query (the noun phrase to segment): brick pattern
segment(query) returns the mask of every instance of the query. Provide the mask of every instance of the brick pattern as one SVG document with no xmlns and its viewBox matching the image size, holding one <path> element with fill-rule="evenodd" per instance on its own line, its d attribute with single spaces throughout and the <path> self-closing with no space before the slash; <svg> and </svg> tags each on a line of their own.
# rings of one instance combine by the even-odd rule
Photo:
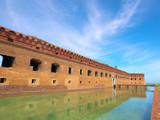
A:
<svg viewBox="0 0 160 120">
<path fill-rule="evenodd" d="M 108 65 L 91 59 L 78 54 L 62 48 L 51 44 L 41 39 L 37 38 L 33 36 L 25 35 L 21 33 L 8 29 L 4 27 L 0 26 L 0 39 L 6 40 L 12 42 L 16 44 L 22 45 L 33 49 L 37 49 L 44 52 L 60 56 L 66 58 L 71 59 L 76 61 L 85 63 L 86 64 L 90 64 L 90 65 L 105 69 L 109 71 L 125 75 L 130 76 L 130 74 L 126 72 L 121 70 Z"/>
<path fill-rule="evenodd" d="M 5 78 L 7 81 L 0 83 L 0 86 L 3 86 L 7 88 L 0 89 L 0 91 L 8 91 L 12 89 L 13 91 L 18 89 L 12 86 L 22 86 L 22 88 L 18 88 L 19 90 L 21 89 L 25 91 L 28 89 L 37 89 L 33 86 L 48 86 L 53 85 L 55 86 L 60 85 L 66 87 L 69 89 L 83 89 L 94 88 L 113 87 L 113 84 L 120 85 L 145 85 L 144 74 L 137 74 L 133 73 L 131 74 L 126 72 L 110 66 L 106 64 L 101 63 L 80 55 L 51 44 L 45 41 L 35 37 L 22 34 L 0 26 L 0 56 L 5 56 L 3 55 L 14 57 L 14 61 L 12 67 L 8 67 L 4 66 L 0 67 L 0 78 Z M 33 70 L 33 66 L 30 64 L 32 59 L 37 59 L 35 60 L 41 61 L 41 65 L 39 66 L 39 70 L 35 71 Z M 51 66 L 54 62 L 59 65 L 57 72 L 55 73 L 51 71 Z M 71 68 L 72 74 L 67 73 L 69 68 Z M 91 75 L 89 77 L 88 74 L 89 69 L 91 71 Z M 56 85 L 52 80 L 57 80 Z M 95 76 L 95 72 L 98 72 L 98 76 Z M 131 77 L 134 78 L 134 83 L 131 79 Z M 83 74 L 80 74 L 80 69 L 81 69 Z M 36 81 L 33 85 L 32 80 Z M 26 86 L 30 86 L 32 88 L 27 88 Z M 51 89 L 53 87 L 47 87 Z M 40 90 L 41 88 L 36 87 Z"/>
<path fill-rule="evenodd" d="M 130 76 L 131 77 L 144 77 L 144 74 L 131 73 Z"/>
<path fill-rule="evenodd" d="M 157 88 L 155 87 L 154 95 L 152 108 L 151 119 L 152 120 L 160 120 L 160 93 L 159 93 Z"/>
<path fill-rule="evenodd" d="M 64 92 L 67 88 L 67 87 L 59 85 L 55 86 L 51 85 L 53 86 L 49 85 L 51 86 L 47 85 L 49 86 L 15 86 L 9 85 L 11 86 L 0 86 L 0 94 L 9 94 L 16 93 L 31 92 L 41 92 L 45 91 L 43 92 L 51 91 L 55 91 L 64 90 Z"/>
</svg>

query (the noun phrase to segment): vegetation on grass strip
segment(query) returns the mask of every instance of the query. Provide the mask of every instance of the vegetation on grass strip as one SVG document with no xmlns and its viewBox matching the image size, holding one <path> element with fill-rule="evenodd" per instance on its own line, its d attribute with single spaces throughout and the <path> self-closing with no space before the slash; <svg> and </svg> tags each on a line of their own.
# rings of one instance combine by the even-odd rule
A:
<svg viewBox="0 0 160 120">
<path fill-rule="evenodd" d="M 160 86 L 156 87 L 158 88 L 158 92 L 160 93 Z"/>
</svg>

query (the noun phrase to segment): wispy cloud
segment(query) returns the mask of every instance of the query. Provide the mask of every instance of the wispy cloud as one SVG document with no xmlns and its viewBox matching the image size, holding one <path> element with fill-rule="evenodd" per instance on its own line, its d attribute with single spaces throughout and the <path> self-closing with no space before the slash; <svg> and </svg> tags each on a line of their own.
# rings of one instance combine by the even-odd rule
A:
<svg viewBox="0 0 160 120">
<path fill-rule="evenodd" d="M 86 26 L 86 30 L 85 31 L 87 34 L 87 36 L 92 36 L 97 40 L 101 39 L 103 36 L 108 35 L 113 35 L 120 31 L 122 28 L 126 28 L 131 24 L 130 22 L 132 18 L 135 14 L 137 10 L 138 5 L 139 5 L 141 0 L 128 0 L 130 1 L 125 1 L 123 5 L 121 10 L 115 15 L 114 19 L 106 22 L 106 23 L 101 21 L 104 21 L 100 18 L 104 18 L 102 17 L 107 15 L 102 14 L 100 10 L 98 9 L 96 5 L 98 3 L 94 2 L 88 4 L 89 12 L 88 16 L 89 18 L 89 22 L 90 24 Z"/>
<path fill-rule="evenodd" d="M 133 17 L 136 13 L 139 3 L 140 5 L 141 0 L 125 0 L 123 3 L 121 8 L 117 13 L 113 19 L 103 19 L 105 18 L 109 18 L 109 16 L 107 17 L 102 17 L 108 15 L 104 13 L 98 8 L 98 1 L 94 0 L 86 1 L 88 2 L 84 3 L 86 13 L 88 19 L 85 20 L 85 24 L 79 28 L 71 23 L 65 21 L 69 18 L 67 16 L 75 18 L 70 14 L 69 10 L 68 12 L 64 7 L 63 9 L 56 6 L 57 3 L 50 0 L 43 1 L 41 0 L 35 0 L 35 2 L 41 6 L 37 8 L 40 12 L 41 12 L 42 16 L 47 18 L 49 18 L 43 21 L 38 21 L 38 23 L 43 27 L 43 31 L 42 29 L 38 29 L 38 30 L 41 35 L 39 36 L 47 40 L 52 43 L 68 49 L 79 53 L 86 56 L 93 58 L 95 58 L 103 55 L 103 49 L 104 45 L 106 47 L 110 45 L 115 45 L 113 44 L 117 41 L 111 41 L 108 37 L 112 36 L 120 32 L 130 26 L 131 23 L 130 23 Z M 32 30 L 32 34 L 36 33 L 35 35 L 39 35 L 36 32 L 36 27 L 32 22 L 14 9 L 14 4 L 17 1 L 12 2 L 9 0 L 7 0 L 8 12 L 12 20 L 14 26 L 18 27 L 19 25 L 19 29 L 24 23 L 26 31 L 30 31 L 28 29 Z M 119 46 L 119 49 L 115 50 L 114 49 L 111 53 L 123 50 L 123 46 Z M 78 6 L 73 6 L 72 10 L 78 10 Z M 105 52 L 109 54 L 111 50 L 107 51 Z M 53 37 L 53 40 L 49 39 Z"/>
<path fill-rule="evenodd" d="M 132 65 L 134 66 L 127 66 L 119 67 L 122 69 L 127 71 L 131 73 L 135 72 L 138 73 L 145 73 L 146 81 L 152 83 L 150 82 L 154 83 L 158 83 L 159 82 L 160 84 L 159 78 L 160 80 L 160 60 L 153 60 L 151 61 L 150 61 L 147 63 L 143 65 L 136 66 Z"/>
<path fill-rule="evenodd" d="M 146 60 L 147 59 L 152 57 L 154 55 L 152 54 L 151 53 L 149 50 L 142 50 L 142 52 L 140 48 L 139 50 L 136 46 L 137 45 L 132 45 L 131 44 L 130 49 L 126 49 L 129 50 L 125 53 L 124 54 L 122 58 L 123 60 L 129 62 L 131 64 Z"/>
<path fill-rule="evenodd" d="M 13 6 L 14 0 L 13 1 L 7 0 L 6 0 L 7 12 L 12 21 L 11 22 L 10 24 L 13 24 L 13 26 L 19 26 L 19 22 L 22 23 L 19 21 L 22 21 L 26 23 L 26 22 L 25 18 L 24 20 L 22 16 L 17 13 L 12 9 L 14 9 Z"/>
<path fill-rule="evenodd" d="M 35 9 L 37 9 L 41 15 L 45 18 L 47 18 L 42 21 L 31 21 L 29 16 L 26 17 L 18 12 L 15 7 L 16 0 L 12 1 L 6 0 L 8 12 L 9 15 L 12 20 L 11 24 L 19 30 L 29 33 L 42 38 L 54 44 L 65 48 L 83 55 L 96 59 L 102 56 L 106 55 L 115 54 L 113 53 L 123 52 L 124 56 L 122 58 L 126 60 L 131 63 L 139 62 L 145 59 L 149 56 L 148 54 L 142 55 L 148 51 L 142 51 L 138 49 L 137 45 L 125 44 L 124 40 L 120 41 L 113 39 L 109 39 L 113 36 L 128 28 L 132 23 L 132 19 L 136 13 L 141 0 L 124 0 L 120 10 L 117 13 L 112 19 L 103 12 L 101 10 L 98 6 L 99 2 L 95 0 L 91 0 L 84 3 L 86 15 L 85 24 L 84 24 L 78 28 L 73 24 L 68 21 L 67 22 L 68 18 L 73 17 L 74 20 L 76 17 L 71 15 L 69 10 L 63 6 L 63 8 L 59 7 L 55 1 L 48 0 L 44 1 L 40 0 L 35 0 L 36 6 L 35 4 Z M 71 11 L 79 10 L 79 6 L 73 5 Z M 42 26 L 39 29 L 38 25 Z M 117 41 L 119 43 L 117 46 Z M 32 24 L 37 23 L 38 24 Z"/>
<path fill-rule="evenodd" d="M 97 0 L 92 0 L 73 2 L 68 0 L 61 2 L 49 0 L 34 0 L 28 1 L 12 0 L 5 0 L 6 4 L 6 13 L 10 22 L 11 29 L 27 34 L 36 36 L 41 38 L 51 43 L 64 48 L 75 52 L 94 59 L 101 61 L 111 60 L 120 62 L 121 61 L 130 65 L 126 67 L 118 67 L 130 72 L 143 72 L 147 73 L 148 78 L 147 79 L 151 78 L 152 73 L 153 75 L 158 76 L 159 67 L 160 61 L 151 59 L 150 58 L 151 62 L 145 61 L 153 56 L 153 51 L 150 51 L 146 48 L 144 48 L 144 43 L 138 42 L 129 42 L 130 38 L 117 38 L 116 36 L 128 30 L 128 28 L 133 27 L 137 24 L 134 21 L 143 14 L 139 12 L 139 5 L 143 6 L 141 0 L 122 0 L 120 8 L 117 9 L 116 13 L 111 15 L 109 9 L 103 10 L 100 6 L 101 3 Z M 28 6 L 24 5 L 27 1 L 32 3 Z M 24 10 L 22 5 L 21 7 L 21 2 L 26 8 Z M 110 58 L 113 54 L 116 58 Z M 140 65 L 138 63 L 144 63 Z M 158 77 L 155 77 L 156 80 Z"/>
</svg>

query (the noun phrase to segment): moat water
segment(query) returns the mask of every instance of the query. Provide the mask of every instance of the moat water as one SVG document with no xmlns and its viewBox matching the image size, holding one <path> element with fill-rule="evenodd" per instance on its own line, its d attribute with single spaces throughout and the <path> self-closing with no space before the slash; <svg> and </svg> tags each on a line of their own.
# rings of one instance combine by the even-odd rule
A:
<svg viewBox="0 0 160 120">
<path fill-rule="evenodd" d="M 152 105 L 153 97 L 154 91 L 153 93 L 153 88 L 147 88 L 147 90 L 143 89 L 115 89 L 110 88 L 106 89 L 101 89 L 82 91 L 68 92 L 46 93 L 27 95 L 5 96 L 0 96 L 0 120 L 150 120 Z"/>
</svg>

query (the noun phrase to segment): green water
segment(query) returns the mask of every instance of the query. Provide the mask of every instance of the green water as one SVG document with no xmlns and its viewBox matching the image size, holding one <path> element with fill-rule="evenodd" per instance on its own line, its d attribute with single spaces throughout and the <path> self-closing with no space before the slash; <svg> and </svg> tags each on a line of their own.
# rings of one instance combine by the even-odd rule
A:
<svg viewBox="0 0 160 120">
<path fill-rule="evenodd" d="M 106 89 L 90 90 L 84 91 L 68 92 L 48 93 L 28 95 L 5 96 L 0 96 L 0 120 L 148 120 L 150 119 L 152 104 L 153 96 L 153 92 L 147 90 L 141 89 L 119 89 L 115 90 L 110 88 Z"/>
</svg>

